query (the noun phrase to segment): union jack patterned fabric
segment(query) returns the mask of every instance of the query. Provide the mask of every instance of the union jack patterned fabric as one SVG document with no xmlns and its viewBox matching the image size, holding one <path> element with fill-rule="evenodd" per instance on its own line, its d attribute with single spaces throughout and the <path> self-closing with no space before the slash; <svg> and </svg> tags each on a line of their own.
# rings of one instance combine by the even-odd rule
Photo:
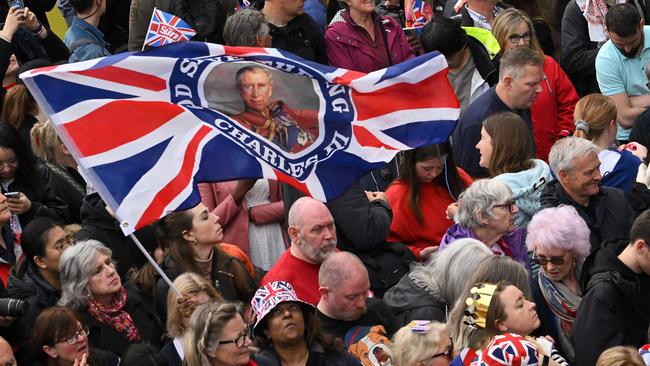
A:
<svg viewBox="0 0 650 366">
<path fill-rule="evenodd" d="M 646 344 L 639 349 L 639 352 L 644 361 L 645 364 L 649 366 L 650 366 L 650 344 Z"/>
<path fill-rule="evenodd" d="M 20 75 L 50 119 L 91 183 L 120 220 L 123 232 L 127 234 L 158 219 L 171 211 L 189 209 L 200 201 L 197 183 L 249 178 L 275 179 L 290 184 L 309 195 L 323 201 L 335 198 L 346 191 L 365 172 L 383 166 L 400 151 L 446 141 L 454 128 L 459 114 L 458 101 L 448 81 L 446 59 L 438 53 L 430 53 L 369 74 L 315 64 L 278 49 L 233 47 L 197 42 L 180 42 L 139 53 L 126 53 L 88 61 L 33 70 Z M 266 81 L 239 87 L 234 74 L 251 65 L 256 68 L 254 77 L 266 73 Z M 254 104 L 265 84 L 273 83 L 273 93 L 266 87 L 267 97 L 278 98 L 259 114 L 250 110 L 245 103 Z M 279 146 L 280 137 L 290 144 Z"/>
<path fill-rule="evenodd" d="M 419 28 L 423 27 L 426 23 L 425 11 L 425 7 L 427 6 L 423 0 L 405 0 L 405 15 L 406 19 L 405 24 L 407 28 Z"/>
<path fill-rule="evenodd" d="M 172 14 L 170 14 L 154 8 L 144 44 L 145 46 L 147 45 L 156 47 L 172 43 L 186 41 L 190 40 L 196 33 L 196 31 L 184 21 L 180 18 Z"/>
<path fill-rule="evenodd" d="M 277 281 L 266 284 L 257 290 L 251 302 L 252 307 L 256 317 L 255 328 L 278 304 L 285 302 L 302 302 L 312 307 L 312 305 L 304 302 L 298 298 L 295 291 L 290 283 L 285 281 Z"/>
<path fill-rule="evenodd" d="M 471 366 L 495 366 L 499 365 L 524 366 L 537 366 L 541 365 L 536 346 L 524 337 L 510 333 L 501 335 L 495 336 L 485 349 L 479 354 L 477 359 L 471 363 Z"/>
</svg>

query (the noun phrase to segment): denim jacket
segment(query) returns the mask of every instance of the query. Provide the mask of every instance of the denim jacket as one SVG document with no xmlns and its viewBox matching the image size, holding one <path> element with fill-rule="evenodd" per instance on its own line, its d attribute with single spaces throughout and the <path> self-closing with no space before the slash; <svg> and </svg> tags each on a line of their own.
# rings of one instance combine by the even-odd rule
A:
<svg viewBox="0 0 650 366">
<path fill-rule="evenodd" d="M 104 41 L 102 32 L 90 24 L 80 18 L 75 16 L 70 27 L 66 33 L 64 38 L 64 42 L 71 52 L 69 63 L 88 60 L 111 55 L 108 49 L 109 44 Z"/>
</svg>

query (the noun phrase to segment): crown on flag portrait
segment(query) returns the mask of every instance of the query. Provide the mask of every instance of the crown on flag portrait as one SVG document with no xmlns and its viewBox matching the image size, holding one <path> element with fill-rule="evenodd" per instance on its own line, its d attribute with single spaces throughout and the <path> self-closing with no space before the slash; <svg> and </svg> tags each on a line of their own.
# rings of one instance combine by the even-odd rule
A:
<svg viewBox="0 0 650 366">
<path fill-rule="evenodd" d="M 144 43 L 144 46 L 152 46 L 156 47 L 172 43 L 186 41 L 190 40 L 197 32 L 187 23 L 177 16 L 162 11 L 154 7 L 151 20 L 149 26 Z"/>
<path fill-rule="evenodd" d="M 128 53 L 77 63 L 33 70 L 20 75 L 92 184 L 119 219 L 126 235 L 172 211 L 191 208 L 200 201 L 197 183 L 250 178 L 275 179 L 289 184 L 319 200 L 325 201 L 337 198 L 369 170 L 382 167 L 400 151 L 446 141 L 453 130 L 459 115 L 458 101 L 447 78 L 447 65 L 444 56 L 433 52 L 369 74 L 312 63 L 287 52 L 275 49 L 232 47 L 196 42 L 181 42 L 140 53 Z"/>
</svg>

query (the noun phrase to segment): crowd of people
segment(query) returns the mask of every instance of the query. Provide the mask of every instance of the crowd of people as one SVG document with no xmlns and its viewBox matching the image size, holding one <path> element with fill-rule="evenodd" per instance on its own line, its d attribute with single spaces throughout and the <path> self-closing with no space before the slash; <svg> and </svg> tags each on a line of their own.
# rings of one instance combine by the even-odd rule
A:
<svg viewBox="0 0 650 366">
<path fill-rule="evenodd" d="M 416 12 L 396 0 L 240 0 L 24 0 L 24 6 L 0 4 L 5 21 L 0 32 L 0 71 L 5 72 L 0 97 L 0 365 L 136 365 L 243 366 L 366 365 L 387 366 L 478 365 L 650 365 L 650 172 L 647 146 L 650 142 L 650 27 L 650 0 L 424 0 Z M 18 75 L 33 68 L 94 59 L 125 51 L 141 51 L 154 7 L 181 17 L 197 32 L 193 40 L 240 46 L 279 48 L 314 62 L 369 73 L 436 50 L 448 60 L 447 77 L 459 101 L 460 119 L 448 141 L 401 152 L 384 167 L 367 173 L 341 196 L 324 204 L 281 182 L 263 179 L 199 183 L 201 202 L 191 209 L 171 213 L 134 233 L 158 267 L 124 234 L 112 210 L 84 178 L 72 154 Z M 310 127 L 297 122 L 304 118 L 278 101 L 269 101 L 274 80 L 262 65 L 244 67 L 232 76 L 245 108 L 231 119 L 293 154 L 311 146 L 318 116 L 309 117 Z M 51 30 L 46 15 L 56 4 L 69 27 L 63 40 Z"/>
</svg>

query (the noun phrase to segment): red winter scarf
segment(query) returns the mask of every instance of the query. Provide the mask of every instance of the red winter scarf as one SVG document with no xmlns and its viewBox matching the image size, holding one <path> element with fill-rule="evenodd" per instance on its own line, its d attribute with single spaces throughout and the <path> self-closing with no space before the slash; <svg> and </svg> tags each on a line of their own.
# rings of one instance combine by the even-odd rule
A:
<svg viewBox="0 0 650 366">
<path fill-rule="evenodd" d="M 93 318 L 102 323 L 113 328 L 121 333 L 126 333 L 127 339 L 130 341 L 140 341 L 141 339 L 138 331 L 133 322 L 131 317 L 127 312 L 123 310 L 127 297 L 126 292 L 123 287 L 120 293 L 114 296 L 110 306 L 106 306 L 93 299 L 90 300 L 88 304 L 88 311 Z"/>
</svg>

